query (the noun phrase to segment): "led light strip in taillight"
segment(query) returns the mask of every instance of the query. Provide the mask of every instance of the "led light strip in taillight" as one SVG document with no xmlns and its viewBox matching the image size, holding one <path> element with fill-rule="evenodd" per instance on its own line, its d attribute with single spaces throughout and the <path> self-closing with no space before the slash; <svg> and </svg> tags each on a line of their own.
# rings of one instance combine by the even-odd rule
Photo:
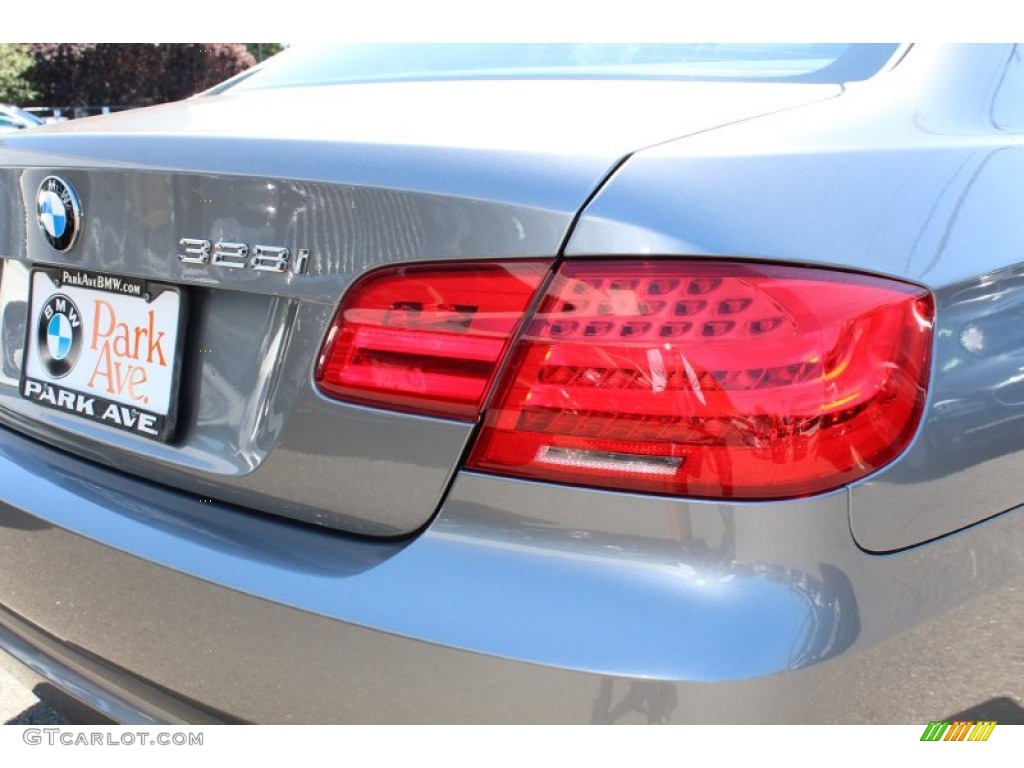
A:
<svg viewBox="0 0 1024 768">
<path fill-rule="evenodd" d="M 523 325 L 468 460 L 470 469 L 512 476 L 617 489 L 702 497 L 777 498 L 815 493 L 848 483 L 888 463 L 906 449 L 920 420 L 929 375 L 933 305 L 929 291 L 900 282 L 821 269 L 763 264 L 673 259 L 599 260 L 569 260 L 560 266 L 537 310 Z M 388 269 L 355 285 L 342 308 L 318 368 L 318 383 L 325 392 L 361 402 L 431 414 L 471 418 L 477 416 L 510 341 L 545 274 L 546 262 Z"/>
</svg>

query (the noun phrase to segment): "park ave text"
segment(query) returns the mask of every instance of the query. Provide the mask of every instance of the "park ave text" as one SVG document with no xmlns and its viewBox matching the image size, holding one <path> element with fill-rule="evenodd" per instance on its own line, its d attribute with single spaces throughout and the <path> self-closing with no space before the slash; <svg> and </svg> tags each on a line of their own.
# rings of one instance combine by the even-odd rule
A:
<svg viewBox="0 0 1024 768">
<path fill-rule="evenodd" d="M 95 299 L 94 304 L 94 314 L 89 348 L 100 352 L 95 368 L 88 382 L 88 387 L 112 395 L 127 396 L 131 401 L 147 404 L 150 398 L 139 390 L 148 380 L 147 370 L 140 365 L 123 361 L 141 361 L 144 357 L 147 364 L 167 367 L 167 360 L 163 348 L 164 331 L 157 333 L 154 326 L 154 313 L 151 308 L 147 313 L 148 325 L 131 327 L 126 323 L 117 321 L 116 310 L 107 300 Z"/>
<path fill-rule="evenodd" d="M 51 384 L 26 377 L 23 382 L 22 393 L 26 398 L 103 422 L 115 424 L 123 428 L 134 429 L 145 434 L 153 436 L 159 435 L 159 416 L 145 412 L 133 407 L 123 405 L 100 398 L 73 392 Z"/>
<path fill-rule="evenodd" d="M 159 436 L 164 417 L 143 409 L 150 405 L 150 371 L 169 366 L 164 331 L 157 329 L 154 311 L 150 308 L 141 319 L 131 323 L 120 318 L 114 304 L 104 299 L 93 299 L 91 321 L 83 324 L 79 332 L 84 332 L 83 345 L 95 354 L 84 356 L 87 368 L 76 376 L 80 385 L 69 384 L 67 388 L 56 383 L 26 376 L 22 383 L 22 395 L 33 401 L 149 436 Z M 77 318 L 71 317 L 71 325 L 78 328 Z"/>
</svg>

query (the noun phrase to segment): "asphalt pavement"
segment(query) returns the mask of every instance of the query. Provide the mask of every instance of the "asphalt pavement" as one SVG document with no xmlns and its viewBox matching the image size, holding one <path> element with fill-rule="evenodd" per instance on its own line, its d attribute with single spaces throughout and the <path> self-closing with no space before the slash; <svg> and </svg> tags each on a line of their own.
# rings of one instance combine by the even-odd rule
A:
<svg viewBox="0 0 1024 768">
<path fill-rule="evenodd" d="M 15 676 L 17 663 L 6 654 L 0 651 L 0 723 L 20 725 L 48 725 L 65 724 L 71 722 L 41 700 Z"/>
</svg>

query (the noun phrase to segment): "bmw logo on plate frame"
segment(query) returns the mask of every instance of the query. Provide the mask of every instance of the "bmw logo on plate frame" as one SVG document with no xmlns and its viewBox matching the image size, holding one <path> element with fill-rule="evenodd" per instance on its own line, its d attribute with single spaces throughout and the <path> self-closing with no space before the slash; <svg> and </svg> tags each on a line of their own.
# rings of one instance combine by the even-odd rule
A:
<svg viewBox="0 0 1024 768">
<path fill-rule="evenodd" d="M 49 244 L 55 249 L 61 252 L 66 252 L 72 249 L 78 240 L 81 229 L 82 217 L 81 205 L 72 185 L 67 180 L 57 176 L 48 176 L 41 183 L 36 194 L 37 212 L 37 220 L 41 231 Z"/>
<path fill-rule="evenodd" d="M 56 294 L 51 296 L 41 310 L 37 321 L 38 353 L 42 364 L 49 374 L 55 378 L 63 378 L 74 368 L 80 354 L 82 345 L 81 314 L 76 305 L 69 297 L 63 294 Z"/>
</svg>

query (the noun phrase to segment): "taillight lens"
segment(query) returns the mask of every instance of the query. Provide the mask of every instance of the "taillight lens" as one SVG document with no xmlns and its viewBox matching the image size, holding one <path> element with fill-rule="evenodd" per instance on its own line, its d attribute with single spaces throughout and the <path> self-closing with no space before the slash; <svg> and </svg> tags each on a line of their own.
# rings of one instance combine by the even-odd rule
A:
<svg viewBox="0 0 1024 768">
<path fill-rule="evenodd" d="M 809 268 L 712 262 L 636 261 L 569 261 L 560 268 L 537 313 L 527 322 L 468 461 L 468 467 L 493 473 L 612 488 L 702 497 L 775 498 L 805 495 L 834 488 L 868 474 L 900 455 L 912 438 L 923 410 L 930 363 L 933 304 L 929 291 L 890 280 Z"/>
<path fill-rule="evenodd" d="M 391 267 L 371 272 L 351 287 L 331 326 L 317 366 L 316 381 L 321 390 L 331 396 L 364 404 L 455 418 L 476 419 L 493 376 L 540 283 L 550 268 L 550 261 L 521 261 L 508 263 L 456 263 Z"/>
</svg>

